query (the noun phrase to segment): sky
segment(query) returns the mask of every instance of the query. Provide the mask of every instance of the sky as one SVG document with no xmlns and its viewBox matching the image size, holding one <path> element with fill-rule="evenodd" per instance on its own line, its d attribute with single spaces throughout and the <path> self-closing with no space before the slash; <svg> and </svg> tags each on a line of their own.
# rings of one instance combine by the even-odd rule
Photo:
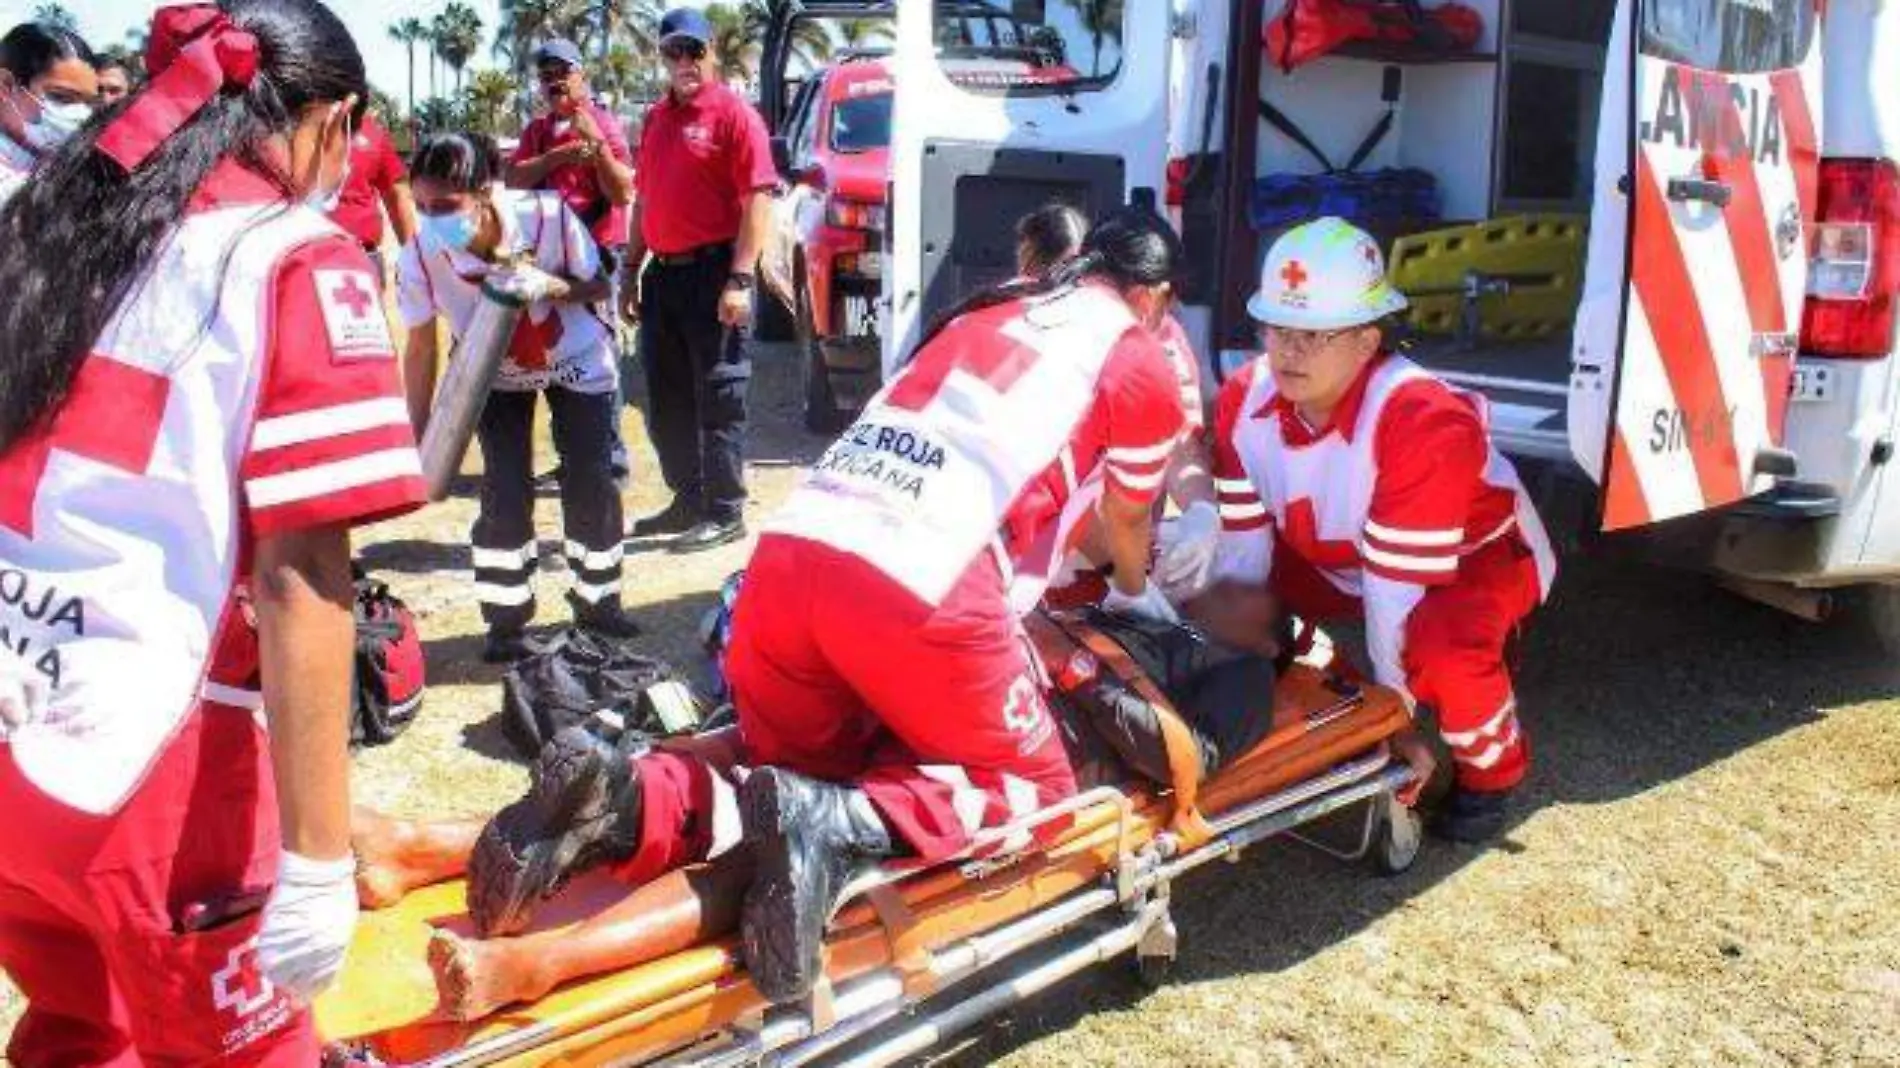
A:
<svg viewBox="0 0 1900 1068">
<path fill-rule="evenodd" d="M 407 62 L 405 46 L 387 37 L 387 26 L 410 15 L 428 21 L 444 7 L 449 0 L 324 0 L 354 32 L 364 56 L 372 85 L 398 99 L 404 99 L 407 86 Z M 152 0 L 61 0 L 77 16 L 81 32 L 92 45 L 101 47 L 122 41 L 127 30 L 148 22 L 152 8 Z M 485 45 L 471 64 L 471 70 L 493 65 L 486 46 L 492 44 L 497 18 L 498 0 L 464 0 L 479 13 L 483 23 Z M 0 0 L 0 31 L 30 17 L 38 0 Z M 422 50 L 418 49 L 416 70 L 418 97 L 427 94 L 427 65 Z M 684 6 L 705 7 L 708 0 L 678 0 Z"/>
</svg>

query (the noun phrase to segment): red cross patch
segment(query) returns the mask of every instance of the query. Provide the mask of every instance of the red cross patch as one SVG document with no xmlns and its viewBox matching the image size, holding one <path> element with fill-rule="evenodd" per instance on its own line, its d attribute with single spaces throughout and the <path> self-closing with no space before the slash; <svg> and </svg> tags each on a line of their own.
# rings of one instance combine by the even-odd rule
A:
<svg viewBox="0 0 1900 1068">
<path fill-rule="evenodd" d="M 1299 260 L 1289 260 L 1279 274 L 1289 291 L 1297 291 L 1301 289 L 1304 283 L 1310 276 Z"/>
<path fill-rule="evenodd" d="M 339 361 L 394 358 L 394 349 L 373 280 L 366 271 L 338 269 L 316 269 L 311 272 L 333 357 Z"/>
</svg>

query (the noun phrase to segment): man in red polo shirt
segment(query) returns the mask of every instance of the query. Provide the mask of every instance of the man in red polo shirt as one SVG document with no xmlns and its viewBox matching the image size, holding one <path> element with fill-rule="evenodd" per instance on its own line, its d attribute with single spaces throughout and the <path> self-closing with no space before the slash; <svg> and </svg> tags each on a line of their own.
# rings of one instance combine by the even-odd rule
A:
<svg viewBox="0 0 1900 1068">
<path fill-rule="evenodd" d="M 616 261 L 625 254 L 627 241 L 627 209 L 633 190 L 632 158 L 621 123 L 611 111 L 593 99 L 578 46 L 569 40 L 556 38 L 539 45 L 532 54 L 538 81 L 548 110 L 525 126 L 517 148 L 504 170 L 504 182 L 513 189 L 556 191 L 596 239 L 606 277 L 617 278 Z M 616 483 L 624 487 L 630 470 L 627 453 L 616 418 L 611 443 L 613 472 Z M 559 468 L 542 478 L 559 480 Z M 628 372 L 622 365 L 622 398 Z"/>
<path fill-rule="evenodd" d="M 371 114 L 365 113 L 362 125 L 351 141 L 348 175 L 335 208 L 330 213 L 331 220 L 357 240 L 371 258 L 378 284 L 387 284 L 386 263 L 380 251 L 384 235 L 383 214 L 385 210 L 399 244 L 406 244 L 416 234 L 417 224 L 406 168 L 390 137 Z"/>
<path fill-rule="evenodd" d="M 677 7 L 660 20 L 660 49 L 670 77 L 669 92 L 649 110 L 640 136 L 636 173 L 637 199 L 620 289 L 622 313 L 640 323 L 639 342 L 650 398 L 649 423 L 664 479 L 675 497 L 664 511 L 633 524 L 634 536 L 674 534 L 673 552 L 694 552 L 743 538 L 742 510 L 745 499 L 743 449 L 750 364 L 746 349 L 757 263 L 770 224 L 772 192 L 778 181 L 761 115 L 718 78 L 708 19 L 698 10 Z"/>
</svg>

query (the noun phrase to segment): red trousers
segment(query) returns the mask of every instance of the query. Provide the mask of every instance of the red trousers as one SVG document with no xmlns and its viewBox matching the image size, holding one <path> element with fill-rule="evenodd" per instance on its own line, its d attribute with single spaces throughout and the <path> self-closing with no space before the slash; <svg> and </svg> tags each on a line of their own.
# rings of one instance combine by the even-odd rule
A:
<svg viewBox="0 0 1900 1068">
<path fill-rule="evenodd" d="M 1461 560 L 1454 583 L 1429 588 L 1406 620 L 1401 664 L 1412 697 L 1436 712 L 1440 734 L 1452 753 L 1457 784 L 1468 790 L 1495 792 L 1515 788 L 1529 769 L 1529 745 L 1516 714 L 1516 701 L 1506 661 L 1506 645 L 1524 617 L 1540 603 L 1541 589 L 1533 557 L 1517 539 L 1505 536 Z M 1276 541 L 1271 586 L 1288 610 L 1312 621 L 1355 617 L 1363 610 L 1359 601 L 1340 592 L 1298 555 Z"/>
<path fill-rule="evenodd" d="M 0 963 L 28 1003 L 6 1054 L 20 1068 L 94 1066 L 197 1065 L 306 1067 L 317 1063 L 318 1047 L 310 1017 L 259 975 L 252 946 L 263 898 L 273 884 L 280 843 L 266 738 L 247 711 L 209 705 L 194 713 L 126 804 L 108 818 L 85 815 L 46 797 L 22 777 L 8 747 L 0 746 Z M 195 930 L 191 917 L 222 914 L 230 919 Z"/>
<path fill-rule="evenodd" d="M 933 609 L 861 559 L 800 538 L 763 537 L 746 571 L 724 666 L 737 709 L 742 761 L 751 766 L 773 765 L 863 789 L 890 829 L 925 863 L 964 851 L 978 830 L 1002 826 L 1075 793 L 1075 781 L 1018 620 L 1008 608 L 1002 576 L 987 553 L 971 566 L 941 606 Z M 704 857 L 711 844 L 716 772 L 692 757 L 660 752 L 642 757 L 643 846 L 620 874 L 636 882 Z"/>
</svg>

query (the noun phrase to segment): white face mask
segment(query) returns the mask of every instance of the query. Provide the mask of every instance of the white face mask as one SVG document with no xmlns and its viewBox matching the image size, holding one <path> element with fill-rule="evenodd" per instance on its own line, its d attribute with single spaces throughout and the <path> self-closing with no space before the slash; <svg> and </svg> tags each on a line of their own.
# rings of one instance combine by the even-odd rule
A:
<svg viewBox="0 0 1900 1068">
<path fill-rule="evenodd" d="M 22 90 L 38 104 L 40 112 L 38 119 L 27 120 L 10 98 L 9 104 L 21 121 L 23 139 L 27 147 L 42 153 L 53 150 L 80 129 L 91 117 L 93 108 L 83 103 L 52 103 L 29 90 Z"/>
<path fill-rule="evenodd" d="M 306 205 L 323 214 L 328 214 L 336 209 L 339 204 L 343 190 L 347 184 L 351 173 L 351 163 L 349 147 L 353 142 L 353 135 L 346 118 L 344 132 L 345 151 L 343 165 L 335 185 L 327 190 L 323 189 L 321 183 L 321 159 L 318 165 L 318 185 L 307 194 L 304 201 Z"/>
</svg>

